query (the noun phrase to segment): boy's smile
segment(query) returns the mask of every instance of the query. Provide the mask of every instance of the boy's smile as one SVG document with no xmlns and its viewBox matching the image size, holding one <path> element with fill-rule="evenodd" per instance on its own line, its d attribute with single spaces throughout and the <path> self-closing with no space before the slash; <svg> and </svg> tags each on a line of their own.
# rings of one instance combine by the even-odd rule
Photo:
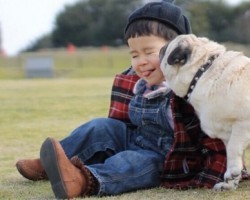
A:
<svg viewBox="0 0 250 200">
<path fill-rule="evenodd" d="M 139 77 L 140 77 L 147 81 L 149 85 L 155 85 L 161 83 L 164 79 L 162 72 L 160 68 L 160 64 L 159 53 L 161 48 L 165 45 L 167 41 L 163 38 L 152 35 L 148 36 L 143 36 L 131 38 L 128 39 L 128 43 L 130 51 L 131 59 L 131 63 L 133 68 Z"/>
</svg>

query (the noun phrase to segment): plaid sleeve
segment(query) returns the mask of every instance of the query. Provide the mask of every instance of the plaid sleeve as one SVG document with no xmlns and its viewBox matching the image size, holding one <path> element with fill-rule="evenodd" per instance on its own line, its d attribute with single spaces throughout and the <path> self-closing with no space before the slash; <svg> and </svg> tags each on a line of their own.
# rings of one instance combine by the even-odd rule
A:
<svg viewBox="0 0 250 200">
<path fill-rule="evenodd" d="M 128 115 L 128 105 L 132 96 L 133 96 L 133 88 L 135 84 L 139 78 L 137 75 L 133 74 L 128 74 L 128 70 L 124 72 L 124 73 L 116 75 L 113 83 L 111 97 L 111 101 L 110 106 L 109 113 L 108 117 L 116 119 L 123 121 L 129 125 L 131 125 Z"/>
</svg>

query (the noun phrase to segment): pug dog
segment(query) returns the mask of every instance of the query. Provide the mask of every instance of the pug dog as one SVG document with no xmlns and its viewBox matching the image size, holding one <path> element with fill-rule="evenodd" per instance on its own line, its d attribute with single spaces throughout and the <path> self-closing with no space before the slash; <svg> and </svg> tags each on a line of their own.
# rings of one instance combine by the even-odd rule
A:
<svg viewBox="0 0 250 200">
<path fill-rule="evenodd" d="M 216 42 L 203 37 L 198 37 L 192 34 L 187 35 L 181 35 L 177 37 L 161 49 L 160 55 L 161 63 L 161 69 L 170 87 L 176 95 L 183 98 L 193 106 L 200 121 L 202 130 L 211 138 L 218 138 L 222 140 L 226 146 L 227 158 L 227 169 L 224 175 L 224 182 L 217 183 L 214 187 L 215 190 L 231 190 L 237 188 L 241 179 L 241 173 L 243 166 L 243 157 L 244 151 L 250 143 L 250 59 L 241 52 L 227 50 L 224 46 Z"/>
</svg>

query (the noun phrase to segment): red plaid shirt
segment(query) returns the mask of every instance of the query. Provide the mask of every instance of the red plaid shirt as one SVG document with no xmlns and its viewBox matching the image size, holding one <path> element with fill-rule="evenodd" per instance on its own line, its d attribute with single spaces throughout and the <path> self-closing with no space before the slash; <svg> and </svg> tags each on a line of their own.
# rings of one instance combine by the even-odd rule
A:
<svg viewBox="0 0 250 200">
<path fill-rule="evenodd" d="M 165 160 L 164 171 L 162 175 L 162 186 L 168 188 L 183 189 L 203 187 L 204 188 L 212 188 L 217 183 L 223 181 L 223 177 L 226 170 L 226 152 L 225 147 L 222 141 L 218 139 L 214 139 L 210 138 L 202 132 L 199 121 L 192 107 L 182 99 L 173 94 L 172 93 L 171 102 L 171 106 L 173 114 L 174 128 L 174 143 L 172 148 L 166 156 Z M 111 102 L 109 113 L 109 117 L 124 121 L 130 126 L 131 124 L 128 115 L 128 104 L 133 94 L 132 90 L 134 85 L 139 78 L 135 75 L 128 75 L 127 71 L 122 74 L 116 76 L 114 82 L 112 89 Z M 243 178 L 249 178 L 247 171 L 244 171 Z"/>
</svg>

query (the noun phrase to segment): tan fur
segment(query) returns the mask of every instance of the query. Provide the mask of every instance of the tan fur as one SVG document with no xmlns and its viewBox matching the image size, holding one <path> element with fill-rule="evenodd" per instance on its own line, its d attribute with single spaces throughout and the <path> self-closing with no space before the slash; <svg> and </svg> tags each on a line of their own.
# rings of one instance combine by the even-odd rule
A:
<svg viewBox="0 0 250 200">
<path fill-rule="evenodd" d="M 243 151 L 250 144 L 250 59 L 242 54 L 241 52 L 227 51 L 224 46 L 204 38 L 200 38 L 193 35 L 180 35 L 170 43 L 162 54 L 161 68 L 170 87 L 178 96 L 183 97 L 186 95 L 190 84 L 195 74 L 200 67 L 207 62 L 212 55 L 218 56 L 212 63 L 212 65 L 202 74 L 190 95 L 188 101 L 194 108 L 201 122 L 201 126 L 206 134 L 213 138 L 218 138 L 222 139 L 226 146 L 227 150 L 227 170 L 224 176 L 225 182 L 219 183 L 214 186 L 215 190 L 230 189 L 228 190 L 237 188 L 241 176 Z M 186 52 L 190 51 L 182 61 L 169 64 L 169 57 L 176 57 L 172 54 L 176 48 L 181 51 Z"/>
</svg>

